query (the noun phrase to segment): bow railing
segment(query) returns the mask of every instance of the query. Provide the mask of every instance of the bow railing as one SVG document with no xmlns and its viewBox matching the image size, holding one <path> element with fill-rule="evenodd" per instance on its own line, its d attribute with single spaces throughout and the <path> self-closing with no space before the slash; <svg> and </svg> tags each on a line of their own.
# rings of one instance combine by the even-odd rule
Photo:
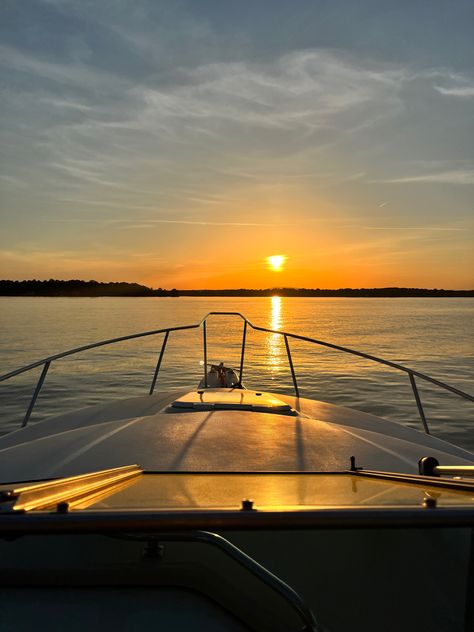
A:
<svg viewBox="0 0 474 632">
<path fill-rule="evenodd" d="M 255 325 L 239 312 L 223 311 L 211 311 L 199 322 L 195 324 L 158 329 L 109 339 L 74 348 L 42 359 L 0 376 L 0 382 L 5 381 L 39 367 L 43 367 L 21 425 L 25 427 L 28 423 L 45 380 L 51 364 L 66 357 L 81 353 L 85 351 L 134 339 L 164 334 L 163 340 L 149 390 L 149 395 L 153 394 L 157 381 L 170 334 L 174 332 L 202 328 L 203 334 L 203 357 L 204 385 L 207 389 L 207 321 L 212 316 L 235 316 L 243 320 L 238 387 L 242 388 L 247 334 L 248 327 L 255 331 L 278 335 L 283 337 L 294 389 L 296 397 L 301 397 L 291 352 L 289 340 L 294 340 L 309 343 L 339 351 L 384 365 L 402 372 L 408 375 L 418 411 L 425 433 L 430 434 L 428 423 L 417 385 L 416 378 L 432 384 L 457 395 L 474 403 L 474 397 L 463 391 L 434 378 L 400 364 L 343 346 L 309 337 Z"/>
</svg>

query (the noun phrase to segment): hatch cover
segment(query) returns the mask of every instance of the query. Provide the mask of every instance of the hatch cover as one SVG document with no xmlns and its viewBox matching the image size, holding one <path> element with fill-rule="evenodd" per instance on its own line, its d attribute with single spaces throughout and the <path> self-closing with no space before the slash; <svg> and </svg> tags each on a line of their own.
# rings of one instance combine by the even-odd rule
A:
<svg viewBox="0 0 474 632">
<path fill-rule="evenodd" d="M 173 402 L 171 406 L 174 409 L 201 410 L 220 410 L 224 409 L 237 410 L 247 410 L 255 412 L 265 412 L 289 414 L 295 414 L 290 405 L 270 394 L 262 392 L 243 389 L 226 389 L 218 388 L 216 389 L 205 389 L 194 391 L 187 393 Z"/>
</svg>

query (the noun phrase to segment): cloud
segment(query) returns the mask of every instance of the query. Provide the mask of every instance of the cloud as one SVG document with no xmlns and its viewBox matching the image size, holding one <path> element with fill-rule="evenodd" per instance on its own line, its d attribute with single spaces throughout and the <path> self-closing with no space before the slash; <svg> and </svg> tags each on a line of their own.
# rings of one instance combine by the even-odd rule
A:
<svg viewBox="0 0 474 632">
<path fill-rule="evenodd" d="M 177 220 L 160 219 L 143 220 L 147 222 L 140 226 L 147 228 L 156 224 L 177 224 L 203 226 L 219 226 L 242 227 L 264 227 L 268 228 L 275 227 L 284 227 L 293 226 L 296 224 L 290 223 L 278 223 L 256 222 L 230 222 L 208 221 Z M 128 230 L 137 226 L 133 223 L 122 226 L 121 228 Z"/>
<path fill-rule="evenodd" d="M 93 107 L 81 103 L 77 101 L 57 99 L 53 98 L 44 98 L 43 101 L 45 104 L 50 105 L 57 108 L 68 108 L 73 110 L 77 110 L 81 112 L 89 112 L 93 110 Z"/>
<path fill-rule="evenodd" d="M 130 220 L 130 213 L 126 216 L 111 216 L 94 214 L 90 215 L 80 214 L 56 216 L 49 216 L 41 221 L 56 224 L 94 224 L 106 226 L 110 229 L 123 230 L 149 229 L 161 224 L 168 225 L 184 225 L 204 227 L 213 227 L 246 228 L 261 227 L 268 230 L 274 228 L 312 228 L 316 226 L 327 226 L 352 227 L 357 218 L 348 219 L 347 217 L 324 216 L 320 214 L 314 217 L 307 217 L 290 221 L 255 221 L 242 219 L 241 221 L 231 221 L 207 219 L 186 219 L 183 212 L 169 211 L 170 217 L 149 216 L 141 216 L 136 212 Z M 147 207 L 107 204 L 107 207 L 116 207 L 118 211 L 123 208 L 136 211 L 145 210 L 157 210 Z"/>
<path fill-rule="evenodd" d="M 419 71 L 415 74 L 415 78 L 426 79 L 436 81 L 432 86 L 434 90 L 443 95 L 448 96 L 464 98 L 474 97 L 474 76 L 463 73 L 457 72 L 449 68 L 432 68 Z"/>
<path fill-rule="evenodd" d="M 3 180 L 4 184 L 10 186 L 14 188 L 21 188 L 19 189 L 27 188 L 28 186 L 27 182 L 16 176 L 13 176 L 5 174 L 0 174 L 0 179 Z"/>
<path fill-rule="evenodd" d="M 442 72 L 441 71 L 437 73 L 433 72 L 432 75 L 441 80 L 445 84 L 449 82 L 450 85 L 443 85 L 435 84 L 433 87 L 436 91 L 443 95 L 464 98 L 474 97 L 474 82 L 472 78 L 465 75 L 454 73 L 448 71 Z"/>
<path fill-rule="evenodd" d="M 444 95 L 460 97 L 474 97 L 474 86 L 455 87 L 449 88 L 443 88 L 445 87 L 435 85 L 434 88 L 439 92 Z"/>
<path fill-rule="evenodd" d="M 43 221 L 54 223 L 99 223 L 115 225 L 119 230 L 126 230 L 142 228 L 149 228 L 156 224 L 170 224 L 183 225 L 228 227 L 263 227 L 267 228 L 278 227 L 286 227 L 300 225 L 299 223 L 287 222 L 283 223 L 261 222 L 242 222 L 208 221 L 177 219 L 147 218 L 141 218 L 132 222 L 129 220 L 118 218 L 88 217 L 80 216 L 82 217 L 61 217 L 49 218 Z"/>
<path fill-rule="evenodd" d="M 201 127 L 207 120 L 213 130 L 221 122 L 229 122 L 242 127 L 246 126 L 268 129 L 314 132 L 333 123 L 335 117 L 353 110 L 359 110 L 359 116 L 367 118 L 367 109 L 393 106 L 398 104 L 398 91 L 404 77 L 403 72 L 389 69 L 364 67 L 328 51 L 311 50 L 295 52 L 281 57 L 271 63 L 263 64 L 245 62 L 233 63 L 212 63 L 179 72 L 174 85 L 170 87 L 139 86 L 133 91 L 144 106 L 140 119 L 141 125 L 152 125 L 154 121 L 164 120 L 181 122 L 185 118 L 193 127 L 197 122 Z"/>
<path fill-rule="evenodd" d="M 369 226 L 365 226 L 364 229 L 367 230 L 392 231 L 461 231 L 465 232 L 465 229 L 457 227 L 446 227 L 424 226 L 400 227 L 385 227 Z"/>
<path fill-rule="evenodd" d="M 373 183 L 399 183 L 403 184 L 414 183 L 432 183 L 462 185 L 470 185 L 474 184 L 474 169 L 459 169 L 433 173 L 428 173 L 416 175 L 377 180 L 372 180 Z"/>
<path fill-rule="evenodd" d="M 117 182 L 110 181 L 100 177 L 94 169 L 92 164 L 87 167 L 81 166 L 77 166 L 73 164 L 51 162 L 50 165 L 53 168 L 63 172 L 68 176 L 76 179 L 101 185 L 107 187 L 117 187 L 119 186 Z"/>
<path fill-rule="evenodd" d="M 32 74 L 38 79 L 48 79 L 72 88 L 86 89 L 80 101 L 75 95 L 58 97 L 50 87 L 50 96 L 41 98 L 44 105 L 89 114 L 86 118 L 69 126 L 70 132 L 95 133 L 111 129 L 171 133 L 170 125 L 180 137 L 192 132 L 213 136 L 219 122 L 232 122 L 239 127 L 252 126 L 261 128 L 313 132 L 334 122 L 334 117 L 357 109 L 359 118 L 368 119 L 374 115 L 373 107 L 380 111 L 399 105 L 398 93 L 406 75 L 403 71 L 358 63 L 341 55 L 322 50 L 300 51 L 285 55 L 265 64 L 253 62 L 210 63 L 187 69 L 176 68 L 173 80 L 161 85 L 153 74 L 133 81 L 82 63 L 48 61 L 9 47 L 0 47 L 4 63 L 7 68 Z M 109 102 L 100 103 L 96 88 L 107 98 Z M 120 93 L 120 103 L 116 98 Z"/>
<path fill-rule="evenodd" d="M 0 46 L 0 64 L 8 69 L 29 74 L 36 78 L 51 81 L 63 85 L 87 89 L 88 90 L 124 87 L 127 83 L 116 75 L 105 72 L 86 64 L 76 62 L 72 63 L 52 61 L 41 59 L 36 55 L 29 54 L 10 46 Z"/>
<path fill-rule="evenodd" d="M 260 186 L 261 200 L 270 199 L 278 187 L 296 190 L 311 186 L 327 172 L 326 182 L 340 183 L 362 178 L 362 172 L 321 169 L 321 164 L 308 163 L 308 154 L 379 124 L 402 109 L 401 89 L 410 76 L 403 69 L 361 60 L 336 51 L 316 49 L 296 51 L 263 61 L 209 62 L 187 67 L 172 65 L 161 73 L 145 69 L 134 78 L 111 67 L 77 60 L 69 55 L 59 58 L 3 46 L 3 65 L 14 77 L 27 75 L 28 81 L 13 82 L 7 92 L 2 145 L 9 148 L 9 163 L 30 174 L 31 187 L 57 200 L 77 198 L 87 205 L 96 200 L 105 208 L 116 204 L 165 210 L 180 200 L 180 206 L 201 207 L 232 204 L 233 212 L 245 199 L 244 191 Z M 248 185 L 240 186 L 241 180 L 248 180 Z"/>
</svg>

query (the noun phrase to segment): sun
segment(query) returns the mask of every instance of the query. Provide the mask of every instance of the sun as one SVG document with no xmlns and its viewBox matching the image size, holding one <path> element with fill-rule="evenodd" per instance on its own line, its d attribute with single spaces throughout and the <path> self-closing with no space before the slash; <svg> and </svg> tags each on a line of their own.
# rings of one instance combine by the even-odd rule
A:
<svg viewBox="0 0 474 632">
<path fill-rule="evenodd" d="M 287 258 L 285 255 L 272 255 L 265 258 L 269 269 L 276 272 L 281 271 Z"/>
</svg>

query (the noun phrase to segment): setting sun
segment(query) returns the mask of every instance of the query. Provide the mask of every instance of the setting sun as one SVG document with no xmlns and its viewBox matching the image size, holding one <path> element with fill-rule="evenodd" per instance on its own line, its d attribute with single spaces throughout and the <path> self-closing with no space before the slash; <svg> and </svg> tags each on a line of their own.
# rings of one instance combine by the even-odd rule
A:
<svg viewBox="0 0 474 632">
<path fill-rule="evenodd" d="M 282 255 L 273 255 L 266 258 L 267 264 L 270 270 L 275 271 L 281 271 L 285 262 L 286 258 L 286 256 Z"/>
</svg>

